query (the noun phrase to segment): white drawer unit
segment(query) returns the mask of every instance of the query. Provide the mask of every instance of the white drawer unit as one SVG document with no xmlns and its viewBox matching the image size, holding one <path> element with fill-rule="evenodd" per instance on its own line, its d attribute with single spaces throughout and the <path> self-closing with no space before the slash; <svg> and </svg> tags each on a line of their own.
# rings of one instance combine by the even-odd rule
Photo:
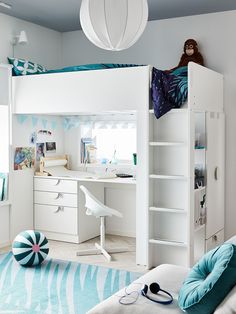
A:
<svg viewBox="0 0 236 314">
<path fill-rule="evenodd" d="M 35 229 L 43 232 L 48 239 L 76 243 L 80 243 L 99 235 L 99 220 L 86 215 L 85 202 L 84 196 L 82 194 L 79 190 L 79 186 L 80 182 L 77 180 L 50 177 L 46 178 L 42 177 L 34 177 L 34 225 Z M 82 182 L 82 184 L 86 185 L 102 202 L 104 198 L 104 186 L 97 184 L 91 184 Z"/>
<path fill-rule="evenodd" d="M 222 244 L 223 244 L 224 240 L 224 229 L 221 230 L 208 239 L 206 241 L 206 251 L 209 251 Z"/>
<path fill-rule="evenodd" d="M 34 190 L 36 191 L 40 191 L 57 192 L 72 193 L 77 194 L 77 182 L 74 180 L 68 180 L 52 178 L 53 179 L 41 178 L 35 178 L 34 181 Z"/>
<path fill-rule="evenodd" d="M 51 192 L 35 191 L 34 194 L 34 202 L 38 204 L 52 205 L 56 206 L 60 206 L 77 207 L 77 194 L 71 194 L 60 192 Z"/>
<path fill-rule="evenodd" d="M 76 235 L 78 234 L 78 227 L 77 229 L 78 221 L 78 213 L 77 208 L 65 207 L 61 206 L 57 206 L 41 205 L 35 204 L 35 229 L 51 232 L 67 234 Z M 47 219 L 44 218 L 47 217 Z"/>
</svg>

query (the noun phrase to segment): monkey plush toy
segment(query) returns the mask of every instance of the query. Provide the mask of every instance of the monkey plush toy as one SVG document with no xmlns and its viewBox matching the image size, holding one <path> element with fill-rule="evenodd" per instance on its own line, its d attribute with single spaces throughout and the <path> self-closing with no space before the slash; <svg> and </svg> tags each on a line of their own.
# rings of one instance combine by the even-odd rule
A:
<svg viewBox="0 0 236 314">
<path fill-rule="evenodd" d="M 190 61 L 197 63 L 201 65 L 204 65 L 204 61 L 202 56 L 200 52 L 198 51 L 198 47 L 197 42 L 193 39 L 189 39 L 185 41 L 184 46 L 184 52 L 182 55 L 179 63 L 178 66 L 179 67 L 187 66 Z"/>
</svg>

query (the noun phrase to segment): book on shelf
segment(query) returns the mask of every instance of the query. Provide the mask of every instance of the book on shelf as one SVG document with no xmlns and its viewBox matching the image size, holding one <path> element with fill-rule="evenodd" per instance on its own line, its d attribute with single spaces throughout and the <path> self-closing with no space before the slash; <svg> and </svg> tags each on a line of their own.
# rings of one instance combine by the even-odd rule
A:
<svg viewBox="0 0 236 314">
<path fill-rule="evenodd" d="M 94 139 L 90 138 L 81 138 L 81 163 L 95 163 L 96 161 L 96 147 Z"/>
</svg>

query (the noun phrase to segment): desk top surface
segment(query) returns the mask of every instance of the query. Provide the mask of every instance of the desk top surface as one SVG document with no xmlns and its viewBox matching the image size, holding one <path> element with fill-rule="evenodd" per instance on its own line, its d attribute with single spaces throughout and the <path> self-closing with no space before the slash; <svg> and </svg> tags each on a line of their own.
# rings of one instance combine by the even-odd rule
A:
<svg viewBox="0 0 236 314">
<path fill-rule="evenodd" d="M 45 179 L 49 179 L 68 180 L 74 180 L 82 182 L 90 182 L 103 183 L 122 184 L 136 185 L 136 180 L 133 178 L 95 178 L 97 177 L 91 178 L 82 177 L 64 176 L 37 176 L 36 174 L 35 178 Z"/>
</svg>

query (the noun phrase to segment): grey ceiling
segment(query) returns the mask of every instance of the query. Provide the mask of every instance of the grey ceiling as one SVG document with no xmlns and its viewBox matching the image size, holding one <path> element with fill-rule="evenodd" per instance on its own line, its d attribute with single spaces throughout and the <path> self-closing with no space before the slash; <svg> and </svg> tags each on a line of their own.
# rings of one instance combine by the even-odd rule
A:
<svg viewBox="0 0 236 314">
<path fill-rule="evenodd" d="M 6 3 L 12 5 L 12 9 L 10 10 L 0 7 L 0 12 L 13 16 L 53 29 L 62 32 L 71 31 L 80 29 L 79 16 L 79 12 L 81 0 L 0 0 L 1 1 Z M 170 18 L 184 16 L 200 14 L 232 10 L 236 9 L 236 0 L 148 0 L 149 8 L 149 20 L 154 20 Z"/>
</svg>

